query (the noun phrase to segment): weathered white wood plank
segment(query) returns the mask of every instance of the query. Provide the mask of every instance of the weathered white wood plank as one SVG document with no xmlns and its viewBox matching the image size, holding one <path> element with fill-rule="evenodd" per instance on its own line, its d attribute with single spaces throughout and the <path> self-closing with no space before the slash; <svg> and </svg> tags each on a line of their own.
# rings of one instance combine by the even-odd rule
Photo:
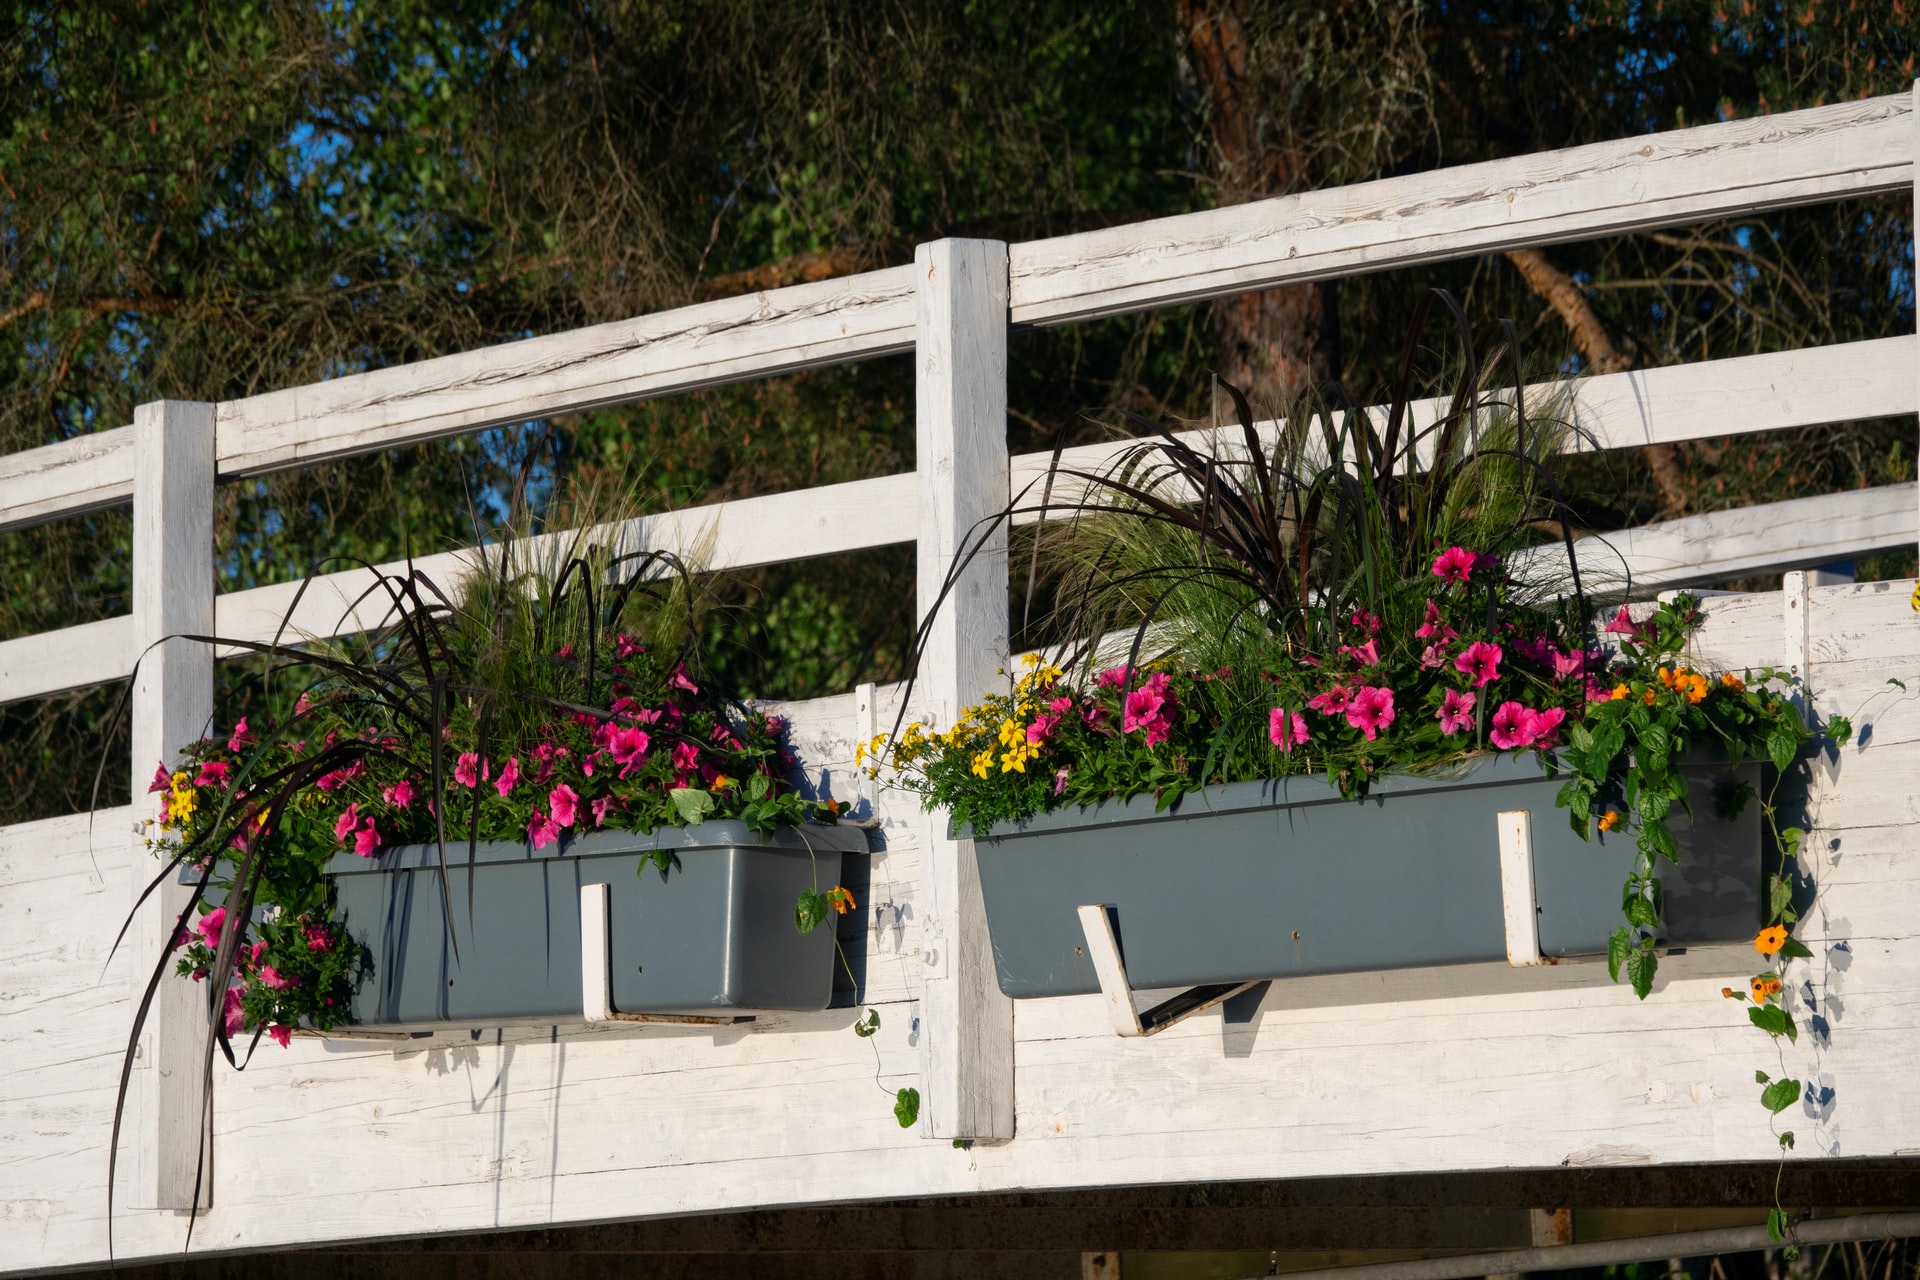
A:
<svg viewBox="0 0 1920 1280">
<path fill-rule="evenodd" d="M 952 724 L 960 709 L 996 685 L 1008 659 L 1007 543 L 1004 525 L 988 535 L 983 525 L 1005 506 L 1008 487 L 1006 432 L 1006 246 L 1001 242 L 943 240 L 916 250 L 916 457 L 919 504 L 917 617 L 930 620 L 918 672 L 924 704 L 942 724 Z M 1014 1136 L 1012 1005 L 998 990 L 971 841 L 949 839 L 941 818 L 933 816 L 921 840 L 923 936 L 934 961 L 927 971 L 921 1023 L 925 1065 L 924 1131 L 938 1139 L 1005 1139 Z M 949 575 L 969 553 L 974 557 L 942 599 Z"/>
<path fill-rule="evenodd" d="M 225 402 L 219 406 L 219 449 L 224 475 L 251 475 L 498 426 L 710 386 L 904 351 L 912 345 L 913 271 L 900 267 L 713 302 Z"/>
<path fill-rule="evenodd" d="M 1914 541 L 1919 520 L 1913 482 L 1765 504 L 1690 517 L 1578 539 L 1574 548 L 1588 590 L 1631 590 L 1635 595 L 1818 564 L 1899 549 Z M 1562 572 L 1566 557 L 1559 547 L 1545 547 L 1527 558 L 1523 572 Z"/>
<path fill-rule="evenodd" d="M 1011 256 L 1012 319 L 1015 324 L 1058 324 L 1435 260 L 1611 235 L 1867 194 L 1908 190 L 1913 182 L 1912 100 L 1905 94 L 1601 143 L 1254 202 L 1014 246 Z"/>
<path fill-rule="evenodd" d="M 133 668 L 133 618 L 128 614 L 74 626 L 0 642 L 0 702 L 8 702 L 126 678 Z"/>
<path fill-rule="evenodd" d="M 68 515 L 75 515 L 116 505 L 130 499 L 133 480 L 133 430 L 129 426 L 82 435 L 51 445 L 0 456 L 0 530 L 16 528 Z"/>
<path fill-rule="evenodd" d="M 206 645 L 170 636 L 205 634 L 213 621 L 214 573 L 213 540 L 214 406 L 203 403 L 164 401 L 138 406 L 135 412 L 132 646 L 138 665 L 131 701 L 131 794 L 145 799 L 157 765 L 177 766 L 181 747 L 206 733 L 213 708 L 214 655 Z M 129 1098 L 125 1148 L 134 1161 L 134 1206 L 181 1210 L 193 1206 L 203 1119 L 203 1059 L 209 1031 L 204 988 L 163 979 L 148 1012 Z M 168 880 L 135 910 L 135 923 L 127 932 L 131 953 L 145 960 L 133 966 L 134 1001 L 140 1000 L 153 960 L 164 952 L 190 899 L 191 889 Z M 146 859 L 134 858 L 129 904 L 138 898 L 154 875 Z"/>
</svg>

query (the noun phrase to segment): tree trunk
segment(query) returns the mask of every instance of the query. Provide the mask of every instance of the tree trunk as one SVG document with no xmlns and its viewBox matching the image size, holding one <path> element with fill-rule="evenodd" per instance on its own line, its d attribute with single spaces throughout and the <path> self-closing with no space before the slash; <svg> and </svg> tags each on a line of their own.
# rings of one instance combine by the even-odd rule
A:
<svg viewBox="0 0 1920 1280">
<path fill-rule="evenodd" d="M 1530 248 L 1509 251 L 1506 258 L 1518 269 L 1532 291 L 1548 303 L 1562 319 L 1575 346 L 1596 374 L 1621 373 L 1631 368 L 1633 362 L 1615 347 L 1601 319 L 1577 283 L 1548 260 L 1540 250 Z M 1649 467 L 1662 499 L 1662 515 L 1683 515 L 1688 504 L 1675 447 L 1669 444 L 1650 444 L 1642 447 L 1643 457 Z"/>
<path fill-rule="evenodd" d="M 1326 282 L 1281 287 L 1220 300 L 1213 305 L 1211 322 L 1216 342 L 1216 372 L 1257 401 L 1272 403 L 1339 375 L 1341 360 L 1336 284 Z M 1230 205 L 1295 189 L 1303 182 L 1298 156 L 1260 151 L 1249 123 L 1250 105 L 1244 98 L 1248 47 L 1240 18 L 1228 0 L 1177 0 L 1176 10 L 1197 83 L 1206 96 L 1212 171 L 1218 202 Z"/>
</svg>

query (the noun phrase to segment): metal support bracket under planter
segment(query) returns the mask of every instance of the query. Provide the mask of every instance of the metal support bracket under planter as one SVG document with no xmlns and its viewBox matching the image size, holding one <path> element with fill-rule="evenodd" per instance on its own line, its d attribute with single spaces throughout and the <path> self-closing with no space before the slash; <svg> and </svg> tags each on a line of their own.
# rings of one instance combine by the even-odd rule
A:
<svg viewBox="0 0 1920 1280">
<path fill-rule="evenodd" d="M 1146 1037 L 1218 1004 L 1258 984 L 1254 982 L 1209 984 L 1193 987 L 1141 1013 L 1136 1008 L 1120 949 L 1105 905 L 1082 905 L 1076 909 L 1086 940 L 1086 953 L 1098 978 L 1115 1033 L 1123 1037 Z"/>
<path fill-rule="evenodd" d="M 723 1026 L 755 1021 L 753 1016 L 708 1016 L 623 1013 L 612 1009 L 609 885 L 605 883 L 588 883 L 580 887 L 580 925 L 583 1014 L 587 1023 L 622 1022 Z"/>
</svg>

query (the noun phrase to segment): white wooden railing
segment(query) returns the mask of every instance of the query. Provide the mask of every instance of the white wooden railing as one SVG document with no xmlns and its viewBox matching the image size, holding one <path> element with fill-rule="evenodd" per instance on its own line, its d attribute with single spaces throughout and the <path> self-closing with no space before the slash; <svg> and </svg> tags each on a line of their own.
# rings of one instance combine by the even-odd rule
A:
<svg viewBox="0 0 1920 1280">
<path fill-rule="evenodd" d="M 1915 96 L 1899 95 L 1360 184 L 1025 244 L 949 240 L 921 246 L 912 265 L 721 301 L 211 405 L 168 402 L 140 407 L 134 424 L 0 459 L 0 529 L 134 502 L 132 615 L 0 643 L 0 702 L 125 678 L 148 647 L 182 630 L 264 640 L 280 626 L 297 588 L 284 584 L 215 597 L 210 492 L 216 483 L 511 423 L 909 350 L 916 352 L 916 472 L 645 517 L 629 534 L 660 546 L 706 545 L 711 568 L 761 565 L 911 541 L 917 545 L 923 614 L 965 531 L 1046 465 L 1045 457 L 1006 457 L 1005 375 L 1008 326 L 1062 324 L 1306 281 L 1868 195 L 1910 193 L 1915 185 Z M 1914 413 L 1920 405 L 1920 339 L 1905 337 L 1590 378 L 1580 386 L 1577 415 L 1595 447 L 1608 449 Z M 941 964 L 927 977 L 922 1030 L 927 1135 L 944 1139 L 1012 1136 L 1012 1015 L 995 986 L 969 846 L 929 827 L 923 849 L 923 931 Z M 1627 531 L 1609 540 L 1642 585 L 1665 586 L 1821 563 L 1911 545 L 1919 525 L 1913 484 L 1762 506 Z M 131 1148 L 140 1156 L 135 1204 L 182 1208 L 190 1197 L 204 1017 L 187 984 L 164 984 L 140 1052 L 155 1069 L 136 1073 Z M 988 555 L 959 584 L 965 608 L 947 610 L 920 676 L 928 709 L 943 716 L 986 689 L 1007 654 L 1005 561 Z M 171 640 L 143 660 L 134 697 L 133 776 L 138 797 L 154 759 L 201 732 L 212 712 L 212 652 Z M 375 621 L 345 610 L 367 580 L 359 570 L 317 583 L 292 621 L 305 634 L 345 634 Z M 154 955 L 180 900 L 150 902 L 130 944 Z M 439 574 L 465 552 L 426 561 Z"/>
</svg>

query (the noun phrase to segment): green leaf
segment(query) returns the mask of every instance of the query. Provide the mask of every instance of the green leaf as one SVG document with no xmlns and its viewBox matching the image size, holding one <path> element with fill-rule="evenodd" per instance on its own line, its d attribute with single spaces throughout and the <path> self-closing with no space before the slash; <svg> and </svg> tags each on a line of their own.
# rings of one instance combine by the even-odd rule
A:
<svg viewBox="0 0 1920 1280">
<path fill-rule="evenodd" d="M 920 1106 L 920 1096 L 916 1088 L 901 1088 L 897 1093 L 893 1112 L 901 1128 L 910 1128 L 916 1123 Z"/>
<path fill-rule="evenodd" d="M 1827 737 L 1837 745 L 1846 745 L 1852 738 L 1852 725 L 1849 717 L 1838 715 L 1828 717 L 1824 730 Z M 1899 683 L 1897 680 L 1889 683 Z"/>
<path fill-rule="evenodd" d="M 1791 827 L 1781 830 L 1780 837 L 1784 857 L 1790 858 L 1797 857 L 1800 846 L 1806 834 L 1803 828 Z"/>
<path fill-rule="evenodd" d="M 1643 1000 L 1649 995 L 1659 960 L 1649 944 L 1634 949 L 1627 959 L 1627 969 L 1629 981 L 1637 996 Z"/>
<path fill-rule="evenodd" d="M 1760 1005 L 1751 1007 L 1748 1011 L 1750 1021 L 1757 1027 L 1773 1036 L 1787 1035 L 1790 1039 L 1794 1037 L 1794 1031 L 1791 1020 L 1784 1009 L 1776 1005 Z"/>
<path fill-rule="evenodd" d="M 1798 751 L 1798 738 L 1790 727 L 1782 725 L 1776 727 L 1769 735 L 1767 741 L 1767 750 L 1776 769 L 1784 771 L 1790 767 Z"/>
<path fill-rule="evenodd" d="M 689 787 L 672 789 L 668 794 L 682 821 L 688 825 L 696 825 L 715 809 L 715 799 L 709 791 Z"/>
<path fill-rule="evenodd" d="M 1768 1083 L 1771 1078 L 1764 1070 L 1755 1070 L 1755 1082 L 1763 1085 Z"/>
<path fill-rule="evenodd" d="M 1643 766 L 1650 766 L 1654 760 L 1659 760 L 1663 767 L 1671 752 L 1671 739 L 1667 728 L 1660 724 L 1647 724 L 1636 734 Z M 1666 770 L 1662 767 L 1657 770 L 1663 774 Z"/>
<path fill-rule="evenodd" d="M 1593 733 L 1582 723 L 1574 727 L 1570 732 L 1569 739 L 1572 747 L 1581 752 L 1586 752 L 1593 746 L 1595 739 Z"/>
<path fill-rule="evenodd" d="M 1782 1239 L 1788 1224 L 1787 1214 L 1782 1210 L 1776 1209 L 1769 1212 L 1767 1222 L 1767 1228 L 1770 1239 L 1777 1242 Z"/>
<path fill-rule="evenodd" d="M 1639 927 L 1651 927 L 1657 923 L 1657 914 L 1651 901 L 1640 895 L 1627 900 L 1626 913 L 1630 924 Z"/>
<path fill-rule="evenodd" d="M 828 899 L 814 888 L 808 888 L 799 895 L 795 911 L 795 921 L 798 932 L 804 935 L 810 933 L 824 921 L 829 909 Z"/>
<path fill-rule="evenodd" d="M 1621 967 L 1631 946 L 1631 935 L 1627 926 L 1620 926 L 1609 936 L 1607 962 L 1611 980 L 1618 982 Z"/>
<path fill-rule="evenodd" d="M 1779 953 L 1784 958 L 1812 958 L 1812 951 L 1796 939 L 1789 937 Z"/>
<path fill-rule="evenodd" d="M 1800 1081 L 1793 1079 L 1781 1079 L 1770 1084 L 1762 1091 L 1762 1103 L 1771 1113 L 1778 1114 L 1792 1105 L 1800 1097 L 1801 1091 Z"/>
<path fill-rule="evenodd" d="M 764 774 L 755 773 L 752 777 L 748 787 L 749 799 L 756 802 L 765 799 L 771 785 L 769 778 Z"/>
<path fill-rule="evenodd" d="M 1668 793 L 1647 788 L 1641 791 L 1638 802 L 1638 810 L 1642 823 L 1652 823 L 1662 821 L 1670 810 L 1672 801 Z"/>
<path fill-rule="evenodd" d="M 1793 1131 L 1783 1131 L 1779 1137 L 1779 1145 L 1784 1149 L 1792 1149 L 1795 1144 Z"/>
<path fill-rule="evenodd" d="M 862 1038 L 867 1038 L 876 1034 L 880 1024 L 880 1017 L 877 1010 L 869 1008 L 863 1017 L 855 1023 L 853 1029 L 856 1035 Z"/>
<path fill-rule="evenodd" d="M 1770 883 L 1769 910 L 1770 917 L 1778 917 L 1792 902 L 1792 885 L 1783 879 L 1777 879 Z"/>
</svg>

